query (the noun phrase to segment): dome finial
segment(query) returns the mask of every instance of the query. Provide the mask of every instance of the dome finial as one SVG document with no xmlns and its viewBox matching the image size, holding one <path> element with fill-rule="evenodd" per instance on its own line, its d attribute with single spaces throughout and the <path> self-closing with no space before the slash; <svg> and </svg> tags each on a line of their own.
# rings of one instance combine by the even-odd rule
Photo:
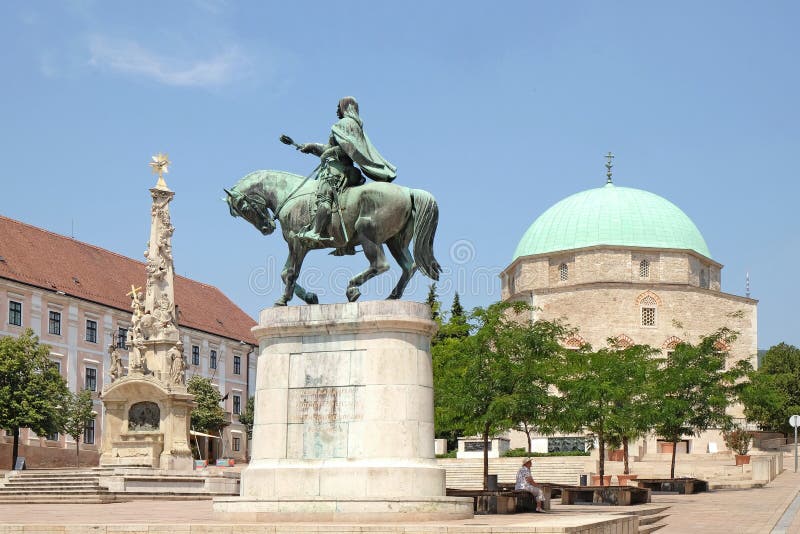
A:
<svg viewBox="0 0 800 534">
<path fill-rule="evenodd" d="M 613 165 L 612 161 L 615 156 L 609 151 L 605 157 L 607 158 L 607 162 L 605 166 L 607 170 L 606 177 L 607 175 L 607 184 L 612 184 L 612 171 Z"/>
</svg>

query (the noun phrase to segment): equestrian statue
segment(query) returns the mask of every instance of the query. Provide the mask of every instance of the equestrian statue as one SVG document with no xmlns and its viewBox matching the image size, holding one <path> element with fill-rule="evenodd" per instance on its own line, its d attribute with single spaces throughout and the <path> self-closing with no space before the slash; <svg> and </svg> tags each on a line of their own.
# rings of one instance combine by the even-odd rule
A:
<svg viewBox="0 0 800 534">
<path fill-rule="evenodd" d="M 298 144 L 285 134 L 280 140 L 304 153 L 319 156 L 321 164 L 307 177 L 281 171 L 261 170 L 248 174 L 226 193 L 230 214 L 235 217 L 240 216 L 252 224 L 264 235 L 271 235 L 279 221 L 289 252 L 282 274 L 284 292 L 274 305 L 285 306 L 295 294 L 308 304 L 318 304 L 317 295 L 301 287 L 297 282 L 304 258 L 309 250 L 333 248 L 333 255 L 352 255 L 360 244 L 370 266 L 349 281 L 346 296 L 351 303 L 361 296 L 359 285 L 390 269 L 382 247 L 385 243 L 403 271 L 388 299 L 399 299 L 417 268 L 432 280 L 438 280 L 441 268 L 433 253 L 433 242 L 438 223 L 438 205 L 430 193 L 393 184 L 397 168 L 383 158 L 366 135 L 355 98 L 345 97 L 339 101 L 337 108 L 338 121 L 334 124 L 327 144 L 312 143 Z M 413 255 L 408 248 L 413 238 Z M 366 184 L 365 176 L 374 181 Z"/>
</svg>

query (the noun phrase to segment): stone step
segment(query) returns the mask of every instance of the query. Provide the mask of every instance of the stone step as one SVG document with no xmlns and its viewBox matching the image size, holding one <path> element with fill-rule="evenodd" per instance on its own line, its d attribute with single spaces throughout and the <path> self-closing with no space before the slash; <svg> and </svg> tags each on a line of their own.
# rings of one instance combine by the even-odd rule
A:
<svg viewBox="0 0 800 534">
<path fill-rule="evenodd" d="M 2 488 L 0 490 L 0 494 L 7 495 L 45 495 L 68 494 L 72 495 L 83 494 L 91 495 L 109 493 L 106 488 L 71 489 L 14 489 Z"/>
<path fill-rule="evenodd" d="M 29 496 L 31 495 L 16 496 L 4 495 L 0 496 L 0 504 L 18 504 L 22 502 L 26 504 L 101 504 L 115 502 L 115 497 L 112 493 L 107 495 L 85 496 L 57 495 L 59 496 Z"/>
<path fill-rule="evenodd" d="M 19 491 L 58 490 L 93 490 L 106 489 L 96 484 L 76 484 L 72 485 L 58 484 L 49 484 L 45 486 L 31 486 L 27 484 L 17 484 L 19 485 L 0 486 L 0 492 Z"/>
<path fill-rule="evenodd" d="M 661 515 L 652 515 L 640 516 L 640 522 L 639 520 L 640 527 L 646 525 L 651 525 L 659 522 L 667 518 L 669 514 L 663 514 Z"/>
<path fill-rule="evenodd" d="M 640 525 L 638 530 L 638 534 L 649 534 L 667 526 L 666 524 Z"/>
<path fill-rule="evenodd" d="M 764 487 L 767 483 L 767 481 L 739 480 L 712 480 L 708 482 L 709 490 L 738 490 Z"/>
</svg>

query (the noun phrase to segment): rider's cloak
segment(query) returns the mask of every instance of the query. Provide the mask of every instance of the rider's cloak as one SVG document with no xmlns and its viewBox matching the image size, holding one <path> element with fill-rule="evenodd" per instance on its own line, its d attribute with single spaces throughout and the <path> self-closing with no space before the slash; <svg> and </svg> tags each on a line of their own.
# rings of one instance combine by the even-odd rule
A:
<svg viewBox="0 0 800 534">
<path fill-rule="evenodd" d="M 368 177 L 376 181 L 391 182 L 396 178 L 396 167 L 386 160 L 378 151 L 371 142 L 358 121 L 350 116 L 345 116 L 332 126 L 332 133 L 337 143 Z"/>
</svg>

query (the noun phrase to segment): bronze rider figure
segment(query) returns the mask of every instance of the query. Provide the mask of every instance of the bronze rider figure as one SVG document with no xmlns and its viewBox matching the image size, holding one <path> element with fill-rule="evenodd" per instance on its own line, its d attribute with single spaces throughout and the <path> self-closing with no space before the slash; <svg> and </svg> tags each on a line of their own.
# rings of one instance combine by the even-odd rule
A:
<svg viewBox="0 0 800 534">
<path fill-rule="evenodd" d="M 359 115 L 359 107 L 355 98 L 350 96 L 340 99 L 337 108 L 337 116 L 339 120 L 331 127 L 331 134 L 327 145 L 316 143 L 308 143 L 297 146 L 302 153 L 318 155 L 321 160 L 316 197 L 316 215 L 310 228 L 304 230 L 296 236 L 307 245 L 313 246 L 333 239 L 324 235 L 330 221 L 334 203 L 338 203 L 338 195 L 347 187 L 362 185 L 365 181 L 363 174 L 376 181 L 391 182 L 396 178 L 396 167 L 383 158 L 370 141 L 363 129 L 363 122 Z"/>
</svg>

